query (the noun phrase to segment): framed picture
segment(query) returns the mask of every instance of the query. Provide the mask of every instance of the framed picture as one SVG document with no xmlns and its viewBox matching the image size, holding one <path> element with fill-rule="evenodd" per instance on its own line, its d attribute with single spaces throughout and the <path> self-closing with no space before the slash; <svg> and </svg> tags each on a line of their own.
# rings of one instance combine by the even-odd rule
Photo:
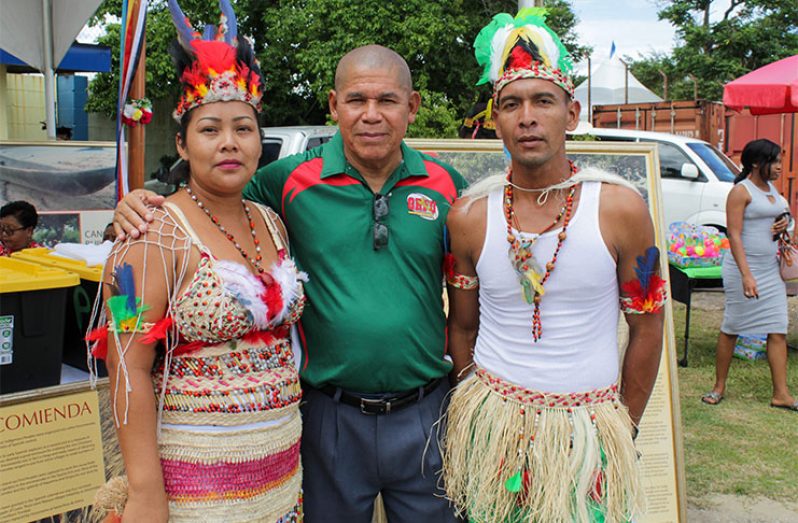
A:
<svg viewBox="0 0 798 523">
<path fill-rule="evenodd" d="M 640 433 L 635 443 L 640 452 L 647 503 L 647 513 L 638 521 L 645 523 L 686 522 L 686 506 L 683 445 L 678 387 L 677 362 L 671 302 L 667 301 L 665 308 L 665 323 L 662 360 L 656 384 L 640 426 Z M 593 166 L 621 176 L 634 185 L 647 202 L 655 227 L 656 243 L 661 252 L 660 269 L 663 277 L 668 276 L 667 251 L 660 185 L 659 160 L 657 146 L 651 143 L 568 141 L 566 147 L 568 155 L 579 167 Z M 409 139 L 407 144 L 455 167 L 472 184 L 488 176 L 505 173 L 509 160 L 500 140 L 431 140 Z M 622 318 L 619 328 L 622 354 L 627 339 L 625 322 Z"/>
<path fill-rule="evenodd" d="M 88 243 L 100 243 L 105 226 L 110 221 L 116 201 L 115 188 L 116 146 L 111 142 L 22 142 L 0 141 L 0 194 L 6 202 L 21 200 L 27 201 L 35 207 L 40 216 L 40 225 L 34 233 L 34 240 L 48 247 L 61 242 Z"/>
</svg>

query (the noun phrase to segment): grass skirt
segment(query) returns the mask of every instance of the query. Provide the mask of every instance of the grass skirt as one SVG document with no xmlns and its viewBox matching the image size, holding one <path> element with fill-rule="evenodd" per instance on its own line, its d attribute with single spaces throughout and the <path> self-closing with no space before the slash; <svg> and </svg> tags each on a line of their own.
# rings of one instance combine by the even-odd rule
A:
<svg viewBox="0 0 798 523">
<path fill-rule="evenodd" d="M 642 495 L 639 478 L 638 456 L 631 437 L 632 424 L 625 407 L 619 401 L 616 386 L 584 393 L 549 394 L 526 389 L 496 377 L 479 368 L 475 374 L 457 386 L 453 393 L 446 417 L 444 447 L 443 478 L 447 495 L 461 515 L 465 515 L 473 522 L 512 522 L 563 523 L 600 521 L 615 522 L 629 521 L 642 511 Z"/>
</svg>

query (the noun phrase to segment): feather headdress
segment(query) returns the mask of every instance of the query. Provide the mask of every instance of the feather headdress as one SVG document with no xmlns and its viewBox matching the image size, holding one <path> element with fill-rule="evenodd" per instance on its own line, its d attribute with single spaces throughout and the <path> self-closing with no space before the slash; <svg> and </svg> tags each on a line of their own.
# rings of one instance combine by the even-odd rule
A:
<svg viewBox="0 0 798 523">
<path fill-rule="evenodd" d="M 494 98 L 507 83 L 524 78 L 537 78 L 551 81 L 562 88 L 572 97 L 574 93 L 572 74 L 573 65 L 571 57 L 556 34 L 545 23 L 546 10 L 542 8 L 528 8 L 520 11 L 516 17 L 504 13 L 496 15 L 488 25 L 481 30 L 474 42 L 475 54 L 478 64 L 483 67 L 483 73 L 477 84 L 492 83 L 494 87 Z"/>
<path fill-rule="evenodd" d="M 221 16 L 219 26 L 207 25 L 202 35 L 193 29 L 188 19 L 182 11 L 176 0 L 168 0 L 168 6 L 178 33 L 177 43 L 171 49 L 183 90 L 173 117 L 179 122 L 183 115 L 192 109 L 202 104 L 220 101 L 242 101 L 250 104 L 259 112 L 261 108 L 262 89 L 263 83 L 260 69 L 251 47 L 245 38 L 238 38 L 235 14 L 228 0 L 220 0 Z"/>
</svg>

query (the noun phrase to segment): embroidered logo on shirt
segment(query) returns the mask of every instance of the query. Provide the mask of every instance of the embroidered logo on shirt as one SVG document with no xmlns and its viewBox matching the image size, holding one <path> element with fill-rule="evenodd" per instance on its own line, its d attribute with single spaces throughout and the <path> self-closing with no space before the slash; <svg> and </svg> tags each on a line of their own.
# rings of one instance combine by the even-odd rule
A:
<svg viewBox="0 0 798 523">
<path fill-rule="evenodd" d="M 423 194 L 417 193 L 413 193 L 407 196 L 408 213 L 410 214 L 419 216 L 424 219 L 432 221 L 437 219 L 439 215 L 437 204 L 433 199 Z"/>
</svg>

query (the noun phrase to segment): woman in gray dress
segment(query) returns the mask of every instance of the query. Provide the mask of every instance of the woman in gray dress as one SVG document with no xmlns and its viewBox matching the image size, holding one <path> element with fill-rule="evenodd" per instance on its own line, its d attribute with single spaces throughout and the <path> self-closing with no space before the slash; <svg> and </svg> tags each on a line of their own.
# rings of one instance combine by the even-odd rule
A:
<svg viewBox="0 0 798 523">
<path fill-rule="evenodd" d="M 789 209 L 788 202 L 778 193 L 772 182 L 781 174 L 781 150 L 777 144 L 764 138 L 747 143 L 741 157 L 743 169 L 727 199 L 727 224 L 732 256 L 726 256 L 722 271 L 725 296 L 725 309 L 716 351 L 716 381 L 713 389 L 701 398 L 705 404 L 716 405 L 722 400 L 734 348 L 739 334 L 746 333 L 767 334 L 767 356 L 773 383 L 771 406 L 783 408 L 798 412 L 798 403 L 790 393 L 787 384 L 787 351 L 786 336 L 788 323 L 786 287 L 779 273 L 779 264 L 776 256 L 778 247 L 774 235 L 787 229 L 789 218 L 782 215 Z"/>
</svg>

